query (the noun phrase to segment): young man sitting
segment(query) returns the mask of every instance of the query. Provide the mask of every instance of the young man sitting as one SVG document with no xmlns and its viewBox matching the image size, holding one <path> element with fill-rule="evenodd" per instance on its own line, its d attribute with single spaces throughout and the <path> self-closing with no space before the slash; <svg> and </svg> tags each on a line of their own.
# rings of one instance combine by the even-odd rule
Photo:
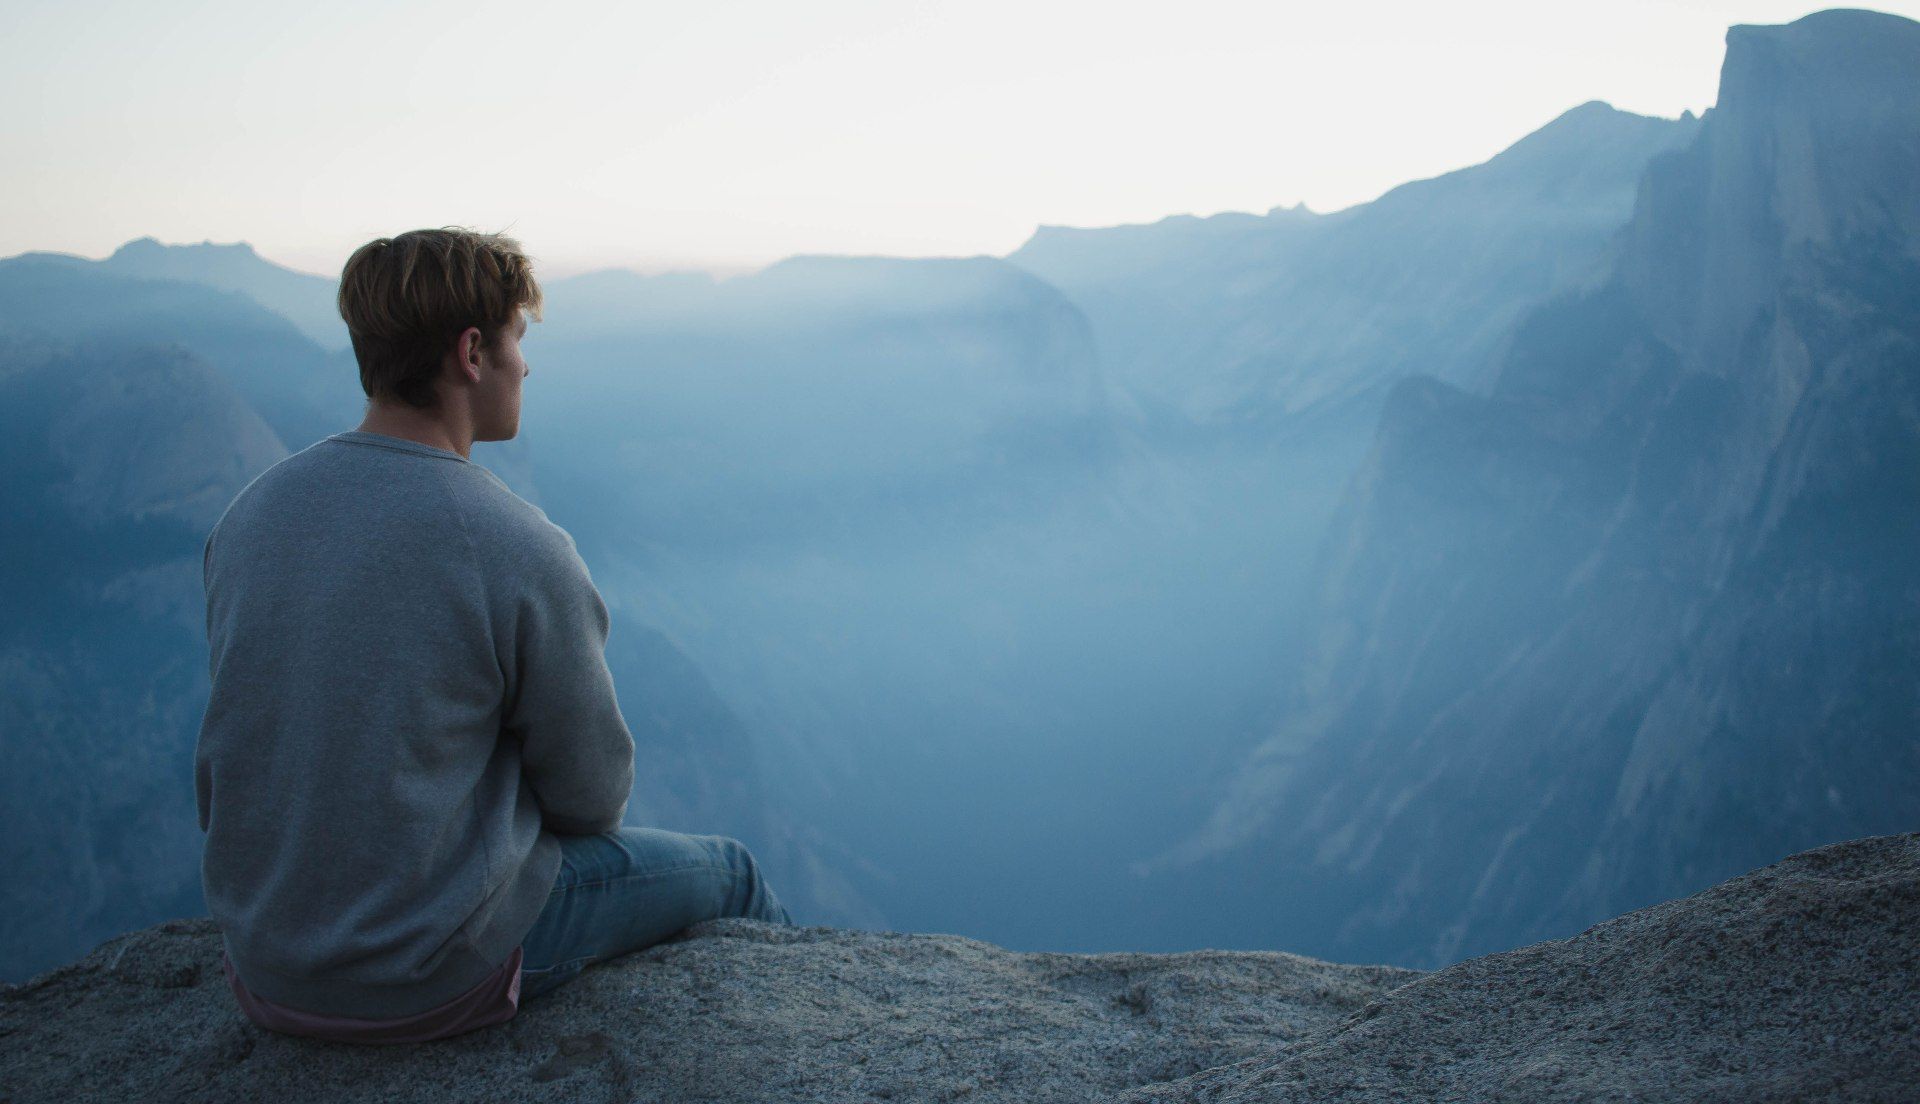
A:
<svg viewBox="0 0 1920 1104">
<path fill-rule="evenodd" d="M 565 983 L 590 964 L 653 944 L 697 921 L 729 915 L 792 923 L 739 840 L 622 825 L 634 777 L 634 748 L 605 659 L 609 614 L 570 535 L 468 456 L 473 442 L 515 438 L 527 368 L 519 343 L 543 301 L 528 259 L 513 239 L 449 227 L 372 240 L 347 260 L 338 295 L 370 406 L 360 427 L 322 439 L 270 467 L 238 493 L 205 542 L 205 576 L 212 687 L 196 750 L 195 790 L 206 843 L 202 871 L 207 906 L 224 934 L 227 978 L 244 1014 L 270 1030 L 348 1042 L 393 1043 L 443 1038 L 512 1019 L 523 1000 Z"/>
</svg>

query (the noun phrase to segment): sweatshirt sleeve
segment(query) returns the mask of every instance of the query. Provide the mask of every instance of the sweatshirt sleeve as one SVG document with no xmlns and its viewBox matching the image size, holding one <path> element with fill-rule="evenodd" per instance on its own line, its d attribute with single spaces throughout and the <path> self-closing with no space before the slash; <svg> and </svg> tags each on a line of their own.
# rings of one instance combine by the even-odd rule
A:
<svg viewBox="0 0 1920 1104">
<path fill-rule="evenodd" d="M 554 553 L 526 566 L 517 590 L 512 649 L 514 682 L 505 709 L 504 728 L 522 742 L 522 770 L 542 807 L 544 827 L 557 834 L 594 834 L 616 830 L 623 821 L 634 780 L 634 742 L 618 707 L 613 680 L 604 656 L 610 621 L 605 605 L 570 537 L 556 529 Z"/>
</svg>

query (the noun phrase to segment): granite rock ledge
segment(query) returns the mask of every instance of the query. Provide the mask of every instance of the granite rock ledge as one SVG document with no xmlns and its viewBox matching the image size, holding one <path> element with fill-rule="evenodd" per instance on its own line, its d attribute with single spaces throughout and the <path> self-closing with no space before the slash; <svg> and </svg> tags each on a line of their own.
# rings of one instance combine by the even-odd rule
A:
<svg viewBox="0 0 1920 1104">
<path fill-rule="evenodd" d="M 434 1044 L 370 1048 L 277 1036 L 244 1020 L 223 984 L 218 931 L 207 918 L 175 920 L 109 940 L 84 958 L 0 991 L 0 1104 L 71 1100 L 610 1101 L 1071 1101 L 1702 1100 L 1899 1100 L 1920 1084 L 1920 833 L 1862 839 L 1802 853 L 1694 895 L 1631 913 L 1571 937 L 1466 961 L 1430 974 L 1384 966 L 1341 965 L 1280 952 L 1020 953 L 958 936 L 713 921 L 591 971 L 569 986 L 528 1003 L 513 1022 Z"/>
</svg>

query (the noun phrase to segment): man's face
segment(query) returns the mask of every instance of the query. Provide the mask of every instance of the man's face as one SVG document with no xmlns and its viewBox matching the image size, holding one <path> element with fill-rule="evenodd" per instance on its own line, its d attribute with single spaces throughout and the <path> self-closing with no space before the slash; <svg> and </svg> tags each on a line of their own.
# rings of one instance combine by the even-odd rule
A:
<svg viewBox="0 0 1920 1104">
<path fill-rule="evenodd" d="M 530 371 L 520 350 L 520 342 L 528 327 L 527 315 L 521 313 L 503 327 L 490 346 L 480 351 L 482 366 L 480 385 L 474 396 L 475 440 L 508 440 L 516 436 L 519 428 L 522 387 L 522 380 Z"/>
</svg>

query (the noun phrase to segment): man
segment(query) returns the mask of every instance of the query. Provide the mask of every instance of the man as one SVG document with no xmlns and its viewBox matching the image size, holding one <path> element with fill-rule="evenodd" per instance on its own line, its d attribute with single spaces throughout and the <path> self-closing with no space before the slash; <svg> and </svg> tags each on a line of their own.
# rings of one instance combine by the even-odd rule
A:
<svg viewBox="0 0 1920 1104">
<path fill-rule="evenodd" d="M 652 944 L 697 921 L 729 915 L 792 923 L 745 847 L 733 839 L 622 825 L 634 777 L 634 747 L 604 657 L 609 615 L 570 536 L 469 457 L 472 443 L 516 436 L 526 367 L 519 342 L 543 301 L 529 261 L 512 238 L 447 227 L 369 241 L 347 260 L 338 295 L 370 406 L 360 427 L 316 442 L 261 473 L 237 495 L 206 540 L 205 566 L 212 689 L 195 757 L 206 901 L 224 936 L 227 978 L 244 1013 L 270 1030 L 344 1041 L 383 1043 L 439 1039 L 511 1019 L 524 999 L 565 983 L 591 963 Z"/>
</svg>

